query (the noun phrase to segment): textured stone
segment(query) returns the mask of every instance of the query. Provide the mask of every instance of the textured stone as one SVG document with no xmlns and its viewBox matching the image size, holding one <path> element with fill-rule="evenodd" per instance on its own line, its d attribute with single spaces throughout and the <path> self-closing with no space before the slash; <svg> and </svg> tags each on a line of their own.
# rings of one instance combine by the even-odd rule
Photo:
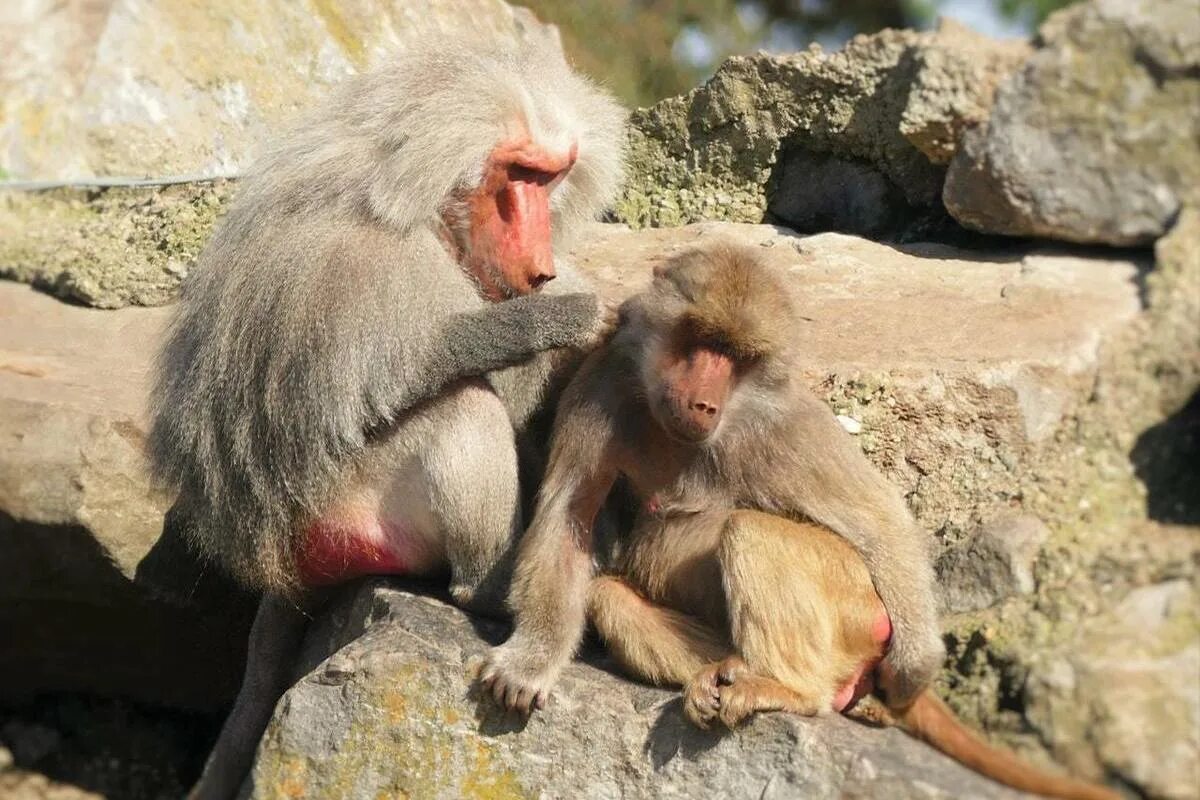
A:
<svg viewBox="0 0 1200 800">
<path fill-rule="evenodd" d="M 550 706 L 522 725 L 471 693 L 471 660 L 502 635 L 503 626 L 475 621 L 441 602 L 392 588 L 382 581 L 364 587 L 332 612 L 308 638 L 308 662 L 319 662 L 283 698 L 261 746 L 249 789 L 251 798 L 332 797 L 350 799 L 379 797 L 464 798 L 583 797 L 591 798 L 728 797 L 785 798 L 1013 798 L 1023 796 L 990 783 L 895 730 L 879 730 L 835 716 L 812 720 L 780 715 L 763 716 L 735 736 L 699 731 L 686 722 L 676 694 L 619 680 L 609 662 L 570 665 Z"/>
<path fill-rule="evenodd" d="M 18 284 L 0 281 L 0 630 L 0 698 L 15 698 L 49 689 L 110 693 L 187 708 L 219 709 L 236 689 L 248 609 L 245 599 L 226 588 L 223 609 L 184 607 L 155 601 L 131 579 L 162 531 L 167 500 L 152 490 L 143 456 L 147 376 L 165 310 L 100 311 L 67 305 Z M 191 583 L 180 590 L 187 595 L 198 588 Z"/>
<path fill-rule="evenodd" d="M 968 539 L 944 553 L 936 564 L 938 586 L 943 612 L 955 613 L 985 609 L 1015 594 L 1027 594 L 1035 590 L 1033 567 L 1042 545 L 1050 537 L 1050 530 L 1039 520 L 1029 515 L 993 520 L 981 526 Z"/>
<path fill-rule="evenodd" d="M 0 150 L 0 168 L 12 178 L 30 180 L 183 174 L 225 175 L 245 167 L 264 134 L 308 106 L 346 76 L 375 63 L 388 52 L 444 33 L 466 38 L 533 39 L 557 47 L 557 30 L 539 23 L 531 13 L 497 0 L 433 0 L 418 4 L 389 0 L 295 3 L 288 0 L 212 0 L 208 2 L 124 0 L 72 3 L 35 0 L 0 5 Z"/>
<path fill-rule="evenodd" d="M 38 191 L 0 190 L 0 277 L 24 281 L 69 300 L 101 308 L 116 308 L 128 305 L 161 305 L 175 299 L 180 282 L 195 262 L 234 186 L 229 180 L 161 186 L 94 188 L 62 188 Z"/>
<path fill-rule="evenodd" d="M 950 18 L 943 18 L 935 37 L 913 53 L 916 71 L 899 127 L 900 132 L 935 164 L 948 164 L 957 150 L 958 142 L 966 130 L 987 121 L 996 87 L 1025 61 L 1032 51 L 1030 45 L 1022 40 L 995 40 L 977 33 Z"/>
<path fill-rule="evenodd" d="M 841 52 L 825 53 L 815 45 L 805 52 L 778 56 L 760 55 L 728 59 L 704 86 L 634 113 L 630 129 L 630 178 L 616 208 L 619 219 L 638 226 L 664 226 L 704 220 L 759 222 L 767 216 L 802 231 L 840 230 L 862 234 L 915 238 L 948 224 L 940 200 L 944 164 L 962 129 L 985 118 L 995 83 L 1021 59 L 1023 44 L 987 41 L 952 23 L 930 33 L 891 30 L 852 39 Z"/>
<path fill-rule="evenodd" d="M 1164 233 L 1184 202 L 1195 203 L 1200 184 L 1200 4 L 1193 0 L 1098 0 L 1075 5 L 1051 16 L 1040 30 L 1038 50 L 1019 72 L 999 88 L 988 124 L 965 137 L 947 175 L 944 198 L 947 209 L 961 224 L 980 231 L 1115 245 L 1145 245 Z"/>
<path fill-rule="evenodd" d="M 1125 782 L 1142 788 L 1150 797 L 1191 800 L 1200 784 L 1200 653 L 1200 612 L 1194 586 L 1182 579 L 1139 587 L 1111 610 L 1088 623 L 1082 647 L 1064 659 L 1037 664 L 1027 682 L 1028 714 L 1055 742 L 1085 735 L 1099 741 L 1100 759 Z M 1077 706 L 1062 714 L 1062 706 Z"/>
<path fill-rule="evenodd" d="M 18 284 L 0 282 L 0 451 L 0 511 L 19 520 L 50 526 L 87 528 L 117 572 L 131 577 L 142 556 L 159 536 L 167 500 L 153 495 L 144 464 L 145 406 L 150 365 L 156 342 L 167 317 L 165 310 L 118 314 L 69 306 Z"/>
<path fill-rule="evenodd" d="M 660 226 L 703 220 L 761 222 L 777 192 L 775 174 L 793 156 L 804 161 L 818 160 L 826 166 L 825 180 L 839 173 L 846 184 L 866 196 L 832 223 L 864 234 L 879 227 L 869 215 L 878 212 L 880 186 L 893 190 L 903 207 L 924 210 L 937 204 L 942 175 L 897 129 L 911 78 L 910 53 L 923 39 L 911 31 L 885 31 L 875 35 L 854 37 L 842 51 L 828 55 L 815 45 L 807 51 L 785 56 L 730 57 L 704 86 L 634 113 L 631 121 L 629 181 L 616 209 L 619 218 L 632 224 Z M 805 182 L 802 166 L 780 189 L 786 196 L 809 188 L 818 194 L 812 205 L 800 206 L 791 196 L 782 209 L 790 223 L 804 229 L 805 216 L 829 207 L 828 195 L 844 195 L 842 188 L 822 192 L 823 181 Z"/>
</svg>

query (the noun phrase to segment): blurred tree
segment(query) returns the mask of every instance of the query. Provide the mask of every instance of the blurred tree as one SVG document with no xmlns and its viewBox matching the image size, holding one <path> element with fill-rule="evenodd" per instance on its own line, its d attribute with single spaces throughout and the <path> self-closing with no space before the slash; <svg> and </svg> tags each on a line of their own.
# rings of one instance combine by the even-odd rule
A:
<svg viewBox="0 0 1200 800">
<path fill-rule="evenodd" d="M 676 44 L 685 30 L 697 31 L 712 40 L 724 42 L 732 36 L 727 53 L 753 45 L 749 33 L 742 30 L 737 17 L 737 3 L 732 0 L 575 0 L 569 3 L 558 0 L 514 0 L 534 11 L 541 19 L 559 25 L 565 49 L 583 71 L 599 79 L 625 101 L 634 105 L 648 105 L 663 97 L 679 93 L 696 84 L 708 70 L 708 65 L 700 69 L 677 55 Z"/>
<path fill-rule="evenodd" d="M 1018 19 L 1025 18 L 1030 19 L 1035 25 L 1039 24 L 1054 11 L 1072 4 L 1076 0 L 999 0 L 999 10 L 1010 18 Z"/>
<path fill-rule="evenodd" d="M 954 0 L 512 0 L 533 10 L 542 19 L 559 26 L 567 52 L 581 69 L 599 79 L 627 103 L 640 107 L 685 91 L 702 81 L 726 55 L 762 48 L 778 51 L 799 49 L 814 40 L 835 48 L 858 32 L 872 32 L 888 27 L 928 28 L 945 6 L 953 12 Z M 984 5 L 995 16 L 1002 15 L 1028 29 L 1055 9 L 1069 4 L 1070 0 L 966 0 Z"/>
</svg>

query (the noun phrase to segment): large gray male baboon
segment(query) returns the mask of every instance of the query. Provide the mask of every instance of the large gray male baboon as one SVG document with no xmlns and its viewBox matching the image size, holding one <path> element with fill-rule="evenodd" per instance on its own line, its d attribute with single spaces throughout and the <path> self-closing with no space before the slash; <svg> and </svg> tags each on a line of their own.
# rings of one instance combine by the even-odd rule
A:
<svg viewBox="0 0 1200 800">
<path fill-rule="evenodd" d="M 522 527 L 517 445 L 544 404 L 561 360 L 547 350 L 587 346 L 605 324 L 598 303 L 554 257 L 575 232 L 607 204 L 619 180 L 623 111 L 548 49 L 483 52 L 440 41 L 347 83 L 323 108 L 282 138 L 257 163 L 189 278 L 159 364 L 151 447 L 158 476 L 179 491 L 177 509 L 192 547 L 265 595 L 254 624 L 243 688 L 193 796 L 224 798 L 238 790 L 283 684 L 304 626 L 299 610 L 309 589 L 365 574 L 449 572 L 453 598 L 469 608 L 501 613 L 514 538 Z"/>
</svg>

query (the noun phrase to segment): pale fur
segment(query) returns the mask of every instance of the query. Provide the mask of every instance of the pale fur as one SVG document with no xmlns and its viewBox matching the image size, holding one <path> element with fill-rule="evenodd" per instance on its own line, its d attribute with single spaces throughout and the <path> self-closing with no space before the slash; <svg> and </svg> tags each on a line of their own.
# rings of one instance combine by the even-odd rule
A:
<svg viewBox="0 0 1200 800">
<path fill-rule="evenodd" d="M 372 432 L 393 426 L 406 410 L 436 396 L 456 380 L 520 361 L 532 351 L 585 342 L 595 330 L 596 304 L 565 298 L 522 298 L 512 307 L 507 324 L 478 325 L 470 314 L 488 311 L 475 286 L 446 252 L 442 222 L 460 194 L 477 184 L 488 152 L 523 128 L 552 146 L 574 138 L 579 144 L 578 162 L 551 197 L 556 252 L 572 241 L 583 221 L 594 218 L 609 202 L 620 178 L 623 113 L 610 97 L 577 74 L 553 50 L 477 50 L 448 41 L 433 41 L 345 84 L 324 105 L 271 145 L 239 185 L 238 195 L 186 282 L 169 337 L 159 359 L 150 450 L 157 476 L 178 491 L 189 539 L 201 554 L 220 563 L 249 585 L 284 591 L 295 589 L 294 539 L 305 523 L 329 508 L 371 444 Z M 541 401 L 548 378 L 545 366 L 504 387 L 519 394 L 512 403 L 526 418 Z M 551 295 L 572 284 L 569 268 L 559 267 L 563 278 L 550 284 Z M 503 345 L 515 354 L 505 362 L 495 352 Z"/>
</svg>

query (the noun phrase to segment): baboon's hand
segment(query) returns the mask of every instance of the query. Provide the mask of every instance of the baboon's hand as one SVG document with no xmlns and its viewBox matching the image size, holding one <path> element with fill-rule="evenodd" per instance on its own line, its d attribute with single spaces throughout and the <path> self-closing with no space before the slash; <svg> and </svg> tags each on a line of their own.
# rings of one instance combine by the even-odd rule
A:
<svg viewBox="0 0 1200 800">
<path fill-rule="evenodd" d="M 541 318 L 540 343 L 545 349 L 558 348 L 590 349 L 600 343 L 615 328 L 615 312 L 608 304 L 602 303 L 596 295 L 585 293 L 574 293 L 561 295 L 546 295 L 540 298 L 551 312 Z"/>
<path fill-rule="evenodd" d="M 530 658 L 528 654 L 510 644 L 495 647 L 484 657 L 477 670 L 477 678 L 484 694 L 489 696 L 503 709 L 516 711 L 528 716 L 533 710 L 544 708 L 556 677 L 546 669 L 544 663 L 534 664 L 542 659 Z"/>
<path fill-rule="evenodd" d="M 878 670 L 879 687 L 883 690 L 887 705 L 891 708 L 903 708 L 911 704 L 919 693 L 929 686 L 943 665 L 946 653 L 944 644 L 935 625 L 927 625 L 902 635 L 898 625 L 889 650 Z"/>
</svg>

